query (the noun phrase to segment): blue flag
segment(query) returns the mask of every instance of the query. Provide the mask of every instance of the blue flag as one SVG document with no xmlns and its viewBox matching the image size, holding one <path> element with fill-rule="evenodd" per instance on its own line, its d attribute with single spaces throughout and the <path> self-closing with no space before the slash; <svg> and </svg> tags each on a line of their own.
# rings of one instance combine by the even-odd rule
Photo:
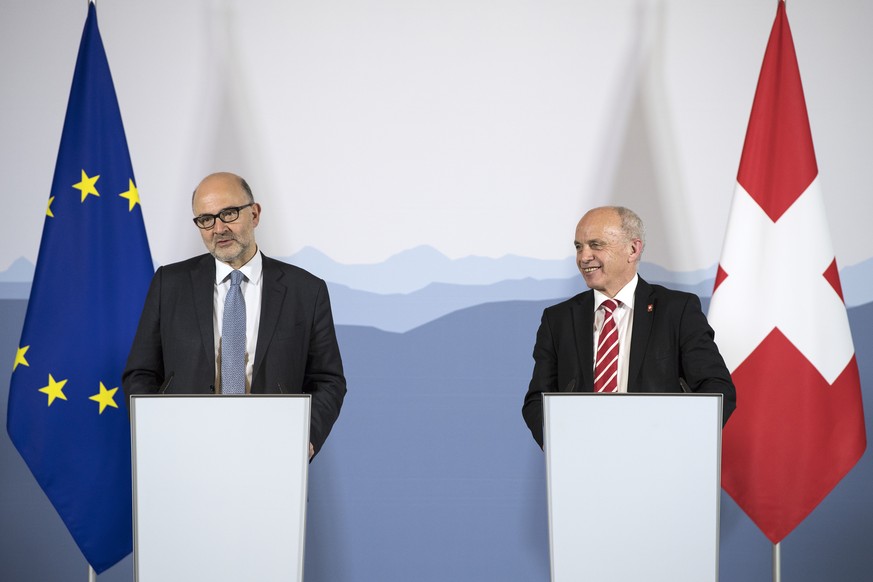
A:
<svg viewBox="0 0 873 582">
<path fill-rule="evenodd" d="M 121 377 L 153 270 L 139 199 L 115 92 L 98 27 L 95 6 L 91 2 L 79 50 L 25 321 L 13 366 L 6 427 L 13 442 L 93 569 L 99 574 L 126 556 L 132 549 L 130 430 Z"/>
</svg>

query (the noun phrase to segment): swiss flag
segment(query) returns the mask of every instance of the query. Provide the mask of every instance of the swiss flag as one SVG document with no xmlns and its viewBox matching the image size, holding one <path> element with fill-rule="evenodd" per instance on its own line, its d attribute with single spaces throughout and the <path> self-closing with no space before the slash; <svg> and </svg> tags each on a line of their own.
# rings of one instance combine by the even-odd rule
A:
<svg viewBox="0 0 873 582">
<path fill-rule="evenodd" d="M 855 465 L 867 447 L 859 375 L 834 254 L 832 248 L 799 71 L 784 2 L 780 1 L 762 66 L 745 141 L 723 249 L 708 317 L 737 389 L 737 409 L 724 429 L 722 486 L 775 545 L 791 532 Z"/>
</svg>

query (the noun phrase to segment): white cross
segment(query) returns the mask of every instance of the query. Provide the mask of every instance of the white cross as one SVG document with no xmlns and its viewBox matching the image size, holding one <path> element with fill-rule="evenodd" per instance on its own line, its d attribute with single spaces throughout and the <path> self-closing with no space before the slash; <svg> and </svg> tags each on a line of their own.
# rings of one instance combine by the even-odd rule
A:
<svg viewBox="0 0 873 582">
<path fill-rule="evenodd" d="M 728 276 L 713 294 L 708 320 L 716 332 L 716 341 L 729 369 L 733 372 L 775 327 L 814 365 L 829 383 L 833 383 L 849 362 L 854 352 L 846 309 L 841 299 L 823 275 L 834 258 L 818 176 L 775 224 L 738 183 L 733 200 L 725 243 L 720 264 Z"/>
</svg>

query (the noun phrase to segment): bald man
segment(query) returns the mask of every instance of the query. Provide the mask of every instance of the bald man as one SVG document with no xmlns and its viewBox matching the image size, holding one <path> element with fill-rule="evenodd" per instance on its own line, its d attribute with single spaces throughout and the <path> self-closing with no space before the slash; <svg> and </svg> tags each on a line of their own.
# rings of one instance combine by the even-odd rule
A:
<svg viewBox="0 0 873 582">
<path fill-rule="evenodd" d="M 300 268 L 266 257 L 259 251 L 254 234 L 262 211 L 245 179 L 230 173 L 215 173 L 203 179 L 192 194 L 193 221 L 209 253 L 159 268 L 152 281 L 122 379 L 125 394 L 205 394 L 238 393 L 266 394 L 303 393 L 311 395 L 310 458 L 321 448 L 339 414 L 346 390 L 346 385 L 325 282 Z M 225 326 L 244 328 L 244 337 L 240 337 L 239 365 L 227 368 L 233 357 L 227 354 L 222 371 L 222 333 Z M 229 294 L 241 293 L 244 315 L 241 323 L 226 323 L 225 310 Z M 240 289 L 231 289 L 234 279 Z"/>
<path fill-rule="evenodd" d="M 723 394 L 723 423 L 736 408 L 736 394 L 730 375 L 714 341 L 714 333 L 702 312 L 699 298 L 695 295 L 649 284 L 637 275 L 637 269 L 645 243 L 643 222 L 633 211 L 622 207 L 600 207 L 587 212 L 578 223 L 575 236 L 576 264 L 589 290 L 544 311 L 534 347 L 534 369 L 522 410 L 523 416 L 536 442 L 543 447 L 543 412 L 542 393 L 547 392 L 682 392 L 684 386 L 692 392 Z"/>
</svg>

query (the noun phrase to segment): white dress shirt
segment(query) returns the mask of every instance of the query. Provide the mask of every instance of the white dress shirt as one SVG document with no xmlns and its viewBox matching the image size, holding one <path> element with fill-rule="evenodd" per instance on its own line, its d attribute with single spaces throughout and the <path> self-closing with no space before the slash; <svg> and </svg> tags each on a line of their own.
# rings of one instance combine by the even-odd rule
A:
<svg viewBox="0 0 873 582">
<path fill-rule="evenodd" d="M 241 287 L 246 309 L 246 393 L 250 393 L 253 374 L 253 366 L 256 350 L 261 308 L 262 286 L 262 256 L 258 250 L 251 260 L 239 269 L 244 276 Z M 234 270 L 230 266 L 216 259 L 216 278 L 214 287 L 213 320 L 216 376 L 216 393 L 220 393 L 221 377 L 221 367 L 220 352 L 224 305 L 226 297 L 230 287 L 230 273 Z"/>
<path fill-rule="evenodd" d="M 613 317 L 618 334 L 619 348 L 618 360 L 617 391 L 627 393 L 630 348 L 632 331 L 634 303 L 634 296 L 638 281 L 638 274 L 619 291 L 614 298 L 620 302 L 619 307 L 614 310 Z M 597 290 L 594 290 L 594 354 L 592 358 L 592 362 L 596 361 L 596 351 L 599 340 L 599 336 L 605 319 L 605 310 L 600 309 L 601 304 L 610 297 Z"/>
</svg>

